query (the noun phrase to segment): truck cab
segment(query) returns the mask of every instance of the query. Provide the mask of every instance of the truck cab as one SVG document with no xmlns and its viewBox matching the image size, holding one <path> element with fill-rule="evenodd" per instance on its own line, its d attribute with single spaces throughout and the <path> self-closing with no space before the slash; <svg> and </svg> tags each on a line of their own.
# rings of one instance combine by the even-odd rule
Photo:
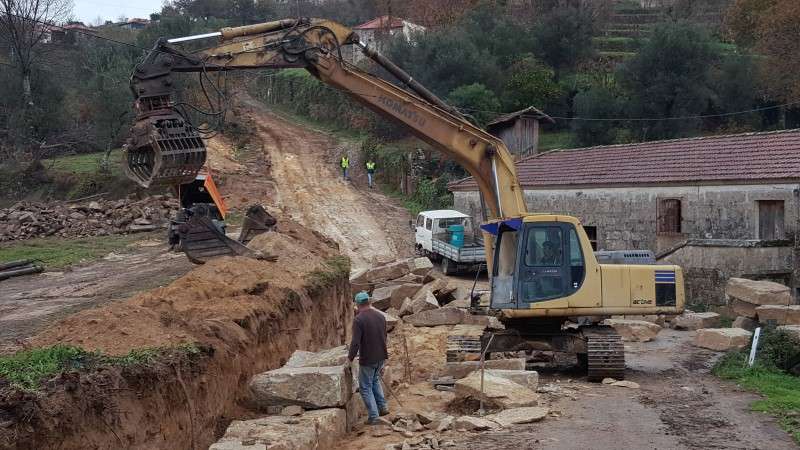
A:
<svg viewBox="0 0 800 450">
<path fill-rule="evenodd" d="M 420 212 L 417 217 L 415 227 L 415 244 L 417 249 L 429 252 L 433 252 L 433 246 L 432 242 L 435 236 L 440 236 L 444 235 L 448 232 L 448 228 L 453 225 L 460 225 L 465 227 L 465 234 L 472 234 L 471 218 L 467 215 L 458 211 L 452 210 L 432 210 Z"/>
<path fill-rule="evenodd" d="M 470 216 L 455 210 L 434 210 L 421 212 L 417 217 L 415 227 L 415 244 L 417 251 L 433 260 L 441 263 L 443 272 L 447 275 L 456 273 L 463 269 L 477 267 L 485 261 L 485 250 L 481 235 L 476 233 Z"/>
</svg>

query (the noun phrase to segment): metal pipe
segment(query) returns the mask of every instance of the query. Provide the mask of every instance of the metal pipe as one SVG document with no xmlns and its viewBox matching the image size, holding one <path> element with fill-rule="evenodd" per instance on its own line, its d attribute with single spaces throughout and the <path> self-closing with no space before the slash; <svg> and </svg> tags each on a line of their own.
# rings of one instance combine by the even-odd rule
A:
<svg viewBox="0 0 800 450">
<path fill-rule="evenodd" d="M 446 103 L 414 79 L 406 72 L 387 58 L 381 54 L 375 49 L 356 39 L 356 43 L 362 50 L 365 55 L 381 66 L 425 100 L 446 111 L 463 119 L 463 116 L 454 108 Z"/>
<path fill-rule="evenodd" d="M 494 186 L 499 218 L 503 218 L 504 217 L 502 208 L 500 192 L 498 175 L 497 174 L 497 168 L 496 161 L 497 155 L 496 153 L 491 156 L 492 171 Z"/>
<path fill-rule="evenodd" d="M 0 264 L 0 271 L 16 267 L 21 266 L 27 265 L 33 263 L 33 260 L 29 259 L 24 259 L 26 260 L 18 260 L 12 261 L 5 263 Z"/>
<path fill-rule="evenodd" d="M 306 18 L 300 19 L 287 19 L 251 25 L 247 25 L 238 27 L 225 27 L 220 30 L 223 39 L 225 40 L 243 36 L 265 33 L 278 30 L 290 28 L 305 23 L 310 23 L 310 20 Z"/>
<path fill-rule="evenodd" d="M 214 32 L 196 35 L 169 39 L 166 41 L 171 44 L 184 42 L 196 40 L 222 36 L 222 32 Z"/>
<path fill-rule="evenodd" d="M 18 276 L 37 273 L 42 272 L 44 269 L 40 266 L 33 266 L 22 268 L 9 270 L 0 272 L 0 281 L 13 277 Z"/>
</svg>

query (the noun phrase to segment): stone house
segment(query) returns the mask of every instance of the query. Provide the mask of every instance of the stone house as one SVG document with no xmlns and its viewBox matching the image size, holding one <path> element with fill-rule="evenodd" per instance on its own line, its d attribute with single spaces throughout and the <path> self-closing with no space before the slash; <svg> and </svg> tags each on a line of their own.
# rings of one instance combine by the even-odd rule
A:
<svg viewBox="0 0 800 450">
<path fill-rule="evenodd" d="M 731 277 L 767 279 L 794 286 L 800 294 L 798 272 L 800 261 L 800 129 L 783 131 L 741 134 L 551 151 L 528 157 L 517 162 L 517 170 L 529 210 L 567 214 L 580 218 L 596 250 L 648 249 L 655 252 L 658 262 L 682 265 L 686 274 L 688 300 L 693 303 L 720 304 L 724 303 L 724 282 Z M 475 182 L 468 178 L 450 184 L 456 209 L 473 216 L 476 221 L 482 221 L 481 201 Z"/>
<path fill-rule="evenodd" d="M 411 40 L 414 33 L 425 31 L 425 27 L 400 18 L 385 15 L 377 17 L 369 21 L 353 27 L 353 29 L 358 35 L 361 41 L 373 47 L 383 54 L 386 40 L 400 36 L 407 40 Z M 354 46 L 347 46 L 342 49 L 344 57 L 353 63 L 357 63 L 366 57 L 361 51 L 353 50 Z"/>
</svg>

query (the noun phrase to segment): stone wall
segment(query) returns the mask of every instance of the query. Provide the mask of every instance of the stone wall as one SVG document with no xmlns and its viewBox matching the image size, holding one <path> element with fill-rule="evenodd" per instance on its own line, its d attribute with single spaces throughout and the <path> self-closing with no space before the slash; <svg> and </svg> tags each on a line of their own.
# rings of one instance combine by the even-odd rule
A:
<svg viewBox="0 0 800 450">
<path fill-rule="evenodd" d="M 725 303 L 724 292 L 726 281 L 732 277 L 740 277 L 752 279 L 765 279 L 787 285 L 791 282 L 792 254 L 792 245 L 765 246 L 759 241 L 690 240 L 686 245 L 681 247 L 670 254 L 660 259 L 659 263 L 678 265 L 684 269 L 687 304 L 721 305 Z"/>
<path fill-rule="evenodd" d="M 788 238 L 793 235 L 796 225 L 796 209 L 793 191 L 798 185 L 787 184 L 773 185 L 693 186 L 608 188 L 569 189 L 557 190 L 525 190 L 525 196 L 529 211 L 559 213 L 578 217 L 584 225 L 597 227 L 599 250 L 646 249 L 659 253 L 686 239 L 731 239 L 744 240 L 757 238 L 758 210 L 757 200 L 784 200 L 785 228 Z M 657 235 L 656 230 L 658 200 L 667 198 L 681 199 L 681 235 Z M 466 192 L 454 192 L 455 209 L 472 215 L 476 223 L 481 223 L 478 191 Z"/>
</svg>

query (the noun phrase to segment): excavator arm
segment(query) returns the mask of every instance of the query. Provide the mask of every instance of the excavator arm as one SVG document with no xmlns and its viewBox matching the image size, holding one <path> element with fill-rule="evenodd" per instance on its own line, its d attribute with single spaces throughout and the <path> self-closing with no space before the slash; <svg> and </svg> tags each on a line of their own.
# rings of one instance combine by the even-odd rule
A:
<svg viewBox="0 0 800 450">
<path fill-rule="evenodd" d="M 303 68 L 323 82 L 346 93 L 362 104 L 389 119 L 403 123 L 417 136 L 455 160 L 475 178 L 482 194 L 491 220 L 525 215 L 524 197 L 516 176 L 513 158 L 502 141 L 474 125 L 375 50 L 363 44 L 351 29 L 329 20 L 301 18 L 224 29 L 214 33 L 170 40 L 160 40 L 134 72 L 131 81 L 137 115 L 126 150 L 126 171 L 129 177 L 144 187 L 157 183 L 181 183 L 192 179 L 205 162 L 205 148 L 199 132 L 178 108 L 176 84 L 171 75 L 177 72 L 210 72 L 249 69 Z M 405 89 L 366 72 L 342 59 L 342 48 L 349 45 L 356 46 L 405 85 Z M 189 53 L 179 50 L 173 44 L 192 40 L 218 38 L 217 44 L 203 50 Z"/>
</svg>

